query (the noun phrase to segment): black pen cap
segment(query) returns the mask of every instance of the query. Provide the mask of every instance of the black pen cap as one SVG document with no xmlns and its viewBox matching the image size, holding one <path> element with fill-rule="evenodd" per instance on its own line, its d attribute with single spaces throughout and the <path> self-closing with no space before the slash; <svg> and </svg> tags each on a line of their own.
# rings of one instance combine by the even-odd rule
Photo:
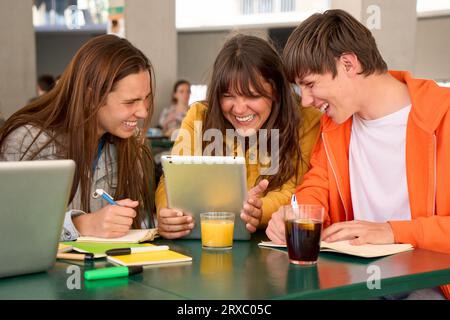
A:
<svg viewBox="0 0 450 320">
<path fill-rule="evenodd" d="M 131 248 L 119 248 L 117 249 L 111 249 L 106 251 L 105 254 L 109 256 L 126 255 L 127 255 L 131 254 Z"/>
<path fill-rule="evenodd" d="M 92 253 L 85 253 L 85 260 L 88 261 L 94 260 L 94 254 Z"/>
<path fill-rule="evenodd" d="M 129 275 L 131 275 L 138 274 L 143 272 L 143 266 L 130 266 L 129 265 L 128 270 Z"/>
</svg>

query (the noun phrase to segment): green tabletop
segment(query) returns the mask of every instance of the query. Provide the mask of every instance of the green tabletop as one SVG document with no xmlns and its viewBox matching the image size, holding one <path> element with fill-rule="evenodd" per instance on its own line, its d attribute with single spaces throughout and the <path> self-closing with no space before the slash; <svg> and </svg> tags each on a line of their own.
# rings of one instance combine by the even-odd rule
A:
<svg viewBox="0 0 450 320">
<path fill-rule="evenodd" d="M 168 244 L 173 250 L 189 255 L 193 258 L 193 263 L 146 268 L 143 274 L 117 279 L 94 281 L 81 281 L 81 288 L 70 290 L 67 284 L 71 275 L 67 270 L 73 263 L 59 260 L 51 270 L 41 273 L 10 278 L 0 279 L 0 299 L 221 299 L 365 299 L 384 295 L 393 294 L 450 283 L 450 255 L 419 249 L 377 259 L 365 259 L 331 253 L 321 253 L 316 267 L 306 267 L 293 265 L 288 262 L 287 252 L 283 251 L 258 247 L 257 243 L 264 238 L 264 233 L 258 233 L 249 241 L 235 241 L 233 249 L 226 252 L 219 252 L 201 249 L 201 241 L 189 240 L 156 240 L 157 244 Z M 77 263 L 81 271 L 110 265 L 102 258 L 92 264 Z M 368 289 L 368 281 L 373 284 L 374 269 L 381 276 L 380 289 Z"/>
</svg>

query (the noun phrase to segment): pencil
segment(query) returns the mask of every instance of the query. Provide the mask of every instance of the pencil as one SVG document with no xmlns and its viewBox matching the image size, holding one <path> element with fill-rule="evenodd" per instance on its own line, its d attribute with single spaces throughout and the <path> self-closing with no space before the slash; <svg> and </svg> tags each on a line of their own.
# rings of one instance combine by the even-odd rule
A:
<svg viewBox="0 0 450 320">
<path fill-rule="evenodd" d="M 57 259 L 76 260 L 86 261 L 87 260 L 93 260 L 94 258 L 94 254 L 90 253 L 58 253 L 57 255 Z"/>
</svg>

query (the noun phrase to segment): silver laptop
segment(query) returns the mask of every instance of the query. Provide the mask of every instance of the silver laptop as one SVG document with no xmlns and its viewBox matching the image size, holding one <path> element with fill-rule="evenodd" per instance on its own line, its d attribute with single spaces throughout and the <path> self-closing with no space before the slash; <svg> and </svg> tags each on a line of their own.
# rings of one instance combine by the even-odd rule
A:
<svg viewBox="0 0 450 320">
<path fill-rule="evenodd" d="M 250 235 L 245 226 L 245 222 L 239 217 L 244 202 L 247 196 L 246 169 L 245 158 L 241 157 L 209 156 L 178 156 L 166 155 L 161 157 L 164 174 L 168 205 L 171 208 L 178 208 L 192 213 L 196 222 L 193 230 L 183 238 L 188 239 L 201 239 L 200 212 L 231 212 L 235 213 L 234 231 L 233 236 L 235 240 L 250 240 Z"/>
<path fill-rule="evenodd" d="M 49 269 L 55 262 L 57 249 L 74 174 L 75 164 L 73 160 L 46 160 L 39 161 L 0 162 L 0 277 L 10 276 L 43 271 Z"/>
</svg>

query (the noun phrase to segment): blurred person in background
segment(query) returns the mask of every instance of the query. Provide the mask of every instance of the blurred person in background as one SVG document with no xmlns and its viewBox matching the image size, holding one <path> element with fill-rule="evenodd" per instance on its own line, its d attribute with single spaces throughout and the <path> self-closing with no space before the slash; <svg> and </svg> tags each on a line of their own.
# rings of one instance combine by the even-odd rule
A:
<svg viewBox="0 0 450 320">
<path fill-rule="evenodd" d="M 159 125 L 161 128 L 164 136 L 170 137 L 173 131 L 180 128 L 182 122 L 189 108 L 189 101 L 191 93 L 191 84 L 186 80 L 178 80 L 174 85 L 172 95 L 172 105 L 164 109 L 161 114 L 159 120 Z"/>
<path fill-rule="evenodd" d="M 36 94 L 38 94 L 27 102 L 31 102 L 35 100 L 39 97 L 47 93 L 48 92 L 55 86 L 56 82 L 53 76 L 48 74 L 44 74 L 40 76 L 39 76 L 37 80 L 36 89 Z"/>
<path fill-rule="evenodd" d="M 55 85 L 55 80 L 53 76 L 48 74 L 44 74 L 40 76 L 39 76 L 37 81 L 37 85 L 36 92 L 37 90 L 37 95 L 40 96 L 50 91 Z"/>
</svg>

